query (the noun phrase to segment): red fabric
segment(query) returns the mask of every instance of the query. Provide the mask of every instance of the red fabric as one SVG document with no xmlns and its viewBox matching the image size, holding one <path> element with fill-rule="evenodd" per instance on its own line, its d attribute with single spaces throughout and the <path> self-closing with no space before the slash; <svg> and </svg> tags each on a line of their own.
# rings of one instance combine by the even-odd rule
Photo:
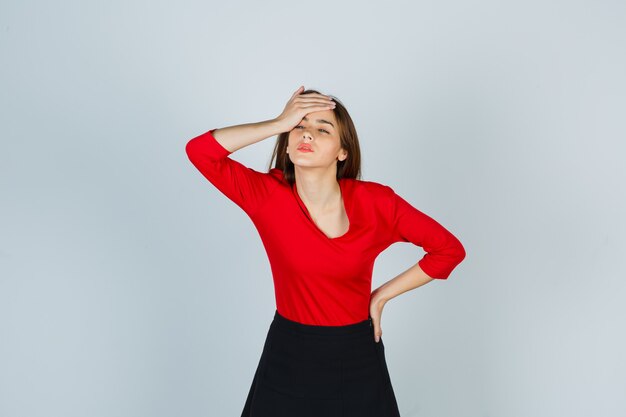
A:
<svg viewBox="0 0 626 417">
<path fill-rule="evenodd" d="M 342 178 L 339 182 L 345 207 L 350 223 L 348 232 L 336 238 L 329 238 L 316 226 L 296 191 L 296 185 L 289 186 L 280 169 L 273 168 L 268 172 L 259 172 L 230 158 L 230 152 L 214 139 L 213 129 L 190 140 L 186 146 L 187 155 L 195 167 L 222 193 L 247 213 L 258 231 L 268 256 L 272 271 L 277 312 L 287 318 L 304 324 L 321 325 L 346 325 L 368 319 L 372 276 L 374 261 L 382 251 L 395 242 L 409 242 L 423 248 L 426 253 L 418 264 L 431 278 L 446 279 L 452 271 L 465 257 L 464 247 L 456 237 L 432 218 L 416 209 L 393 191 L 391 187 L 375 182 Z"/>
</svg>

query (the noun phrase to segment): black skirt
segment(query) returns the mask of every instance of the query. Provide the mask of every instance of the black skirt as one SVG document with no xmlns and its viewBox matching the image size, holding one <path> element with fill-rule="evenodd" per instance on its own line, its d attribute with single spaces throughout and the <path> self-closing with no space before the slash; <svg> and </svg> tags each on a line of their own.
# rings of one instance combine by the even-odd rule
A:
<svg viewBox="0 0 626 417">
<path fill-rule="evenodd" d="M 287 319 L 276 311 L 268 332 L 259 363 L 254 376 L 241 417 L 400 417 L 399 411 L 386 362 L 382 337 L 378 343 L 374 340 L 374 333 L 371 318 L 358 323 L 342 326 L 320 326 L 303 324 Z"/>
</svg>

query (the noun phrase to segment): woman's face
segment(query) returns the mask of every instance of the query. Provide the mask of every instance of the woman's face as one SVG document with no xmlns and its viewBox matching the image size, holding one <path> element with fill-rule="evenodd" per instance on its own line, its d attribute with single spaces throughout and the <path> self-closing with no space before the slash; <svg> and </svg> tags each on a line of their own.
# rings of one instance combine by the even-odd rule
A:
<svg viewBox="0 0 626 417">
<path fill-rule="evenodd" d="M 290 131 L 288 139 L 288 154 L 293 164 L 305 167 L 320 167 L 329 166 L 336 164 L 337 160 L 342 161 L 347 157 L 347 152 L 341 149 L 339 133 L 335 116 L 333 110 L 324 110 L 307 114 L 298 125 Z"/>
</svg>

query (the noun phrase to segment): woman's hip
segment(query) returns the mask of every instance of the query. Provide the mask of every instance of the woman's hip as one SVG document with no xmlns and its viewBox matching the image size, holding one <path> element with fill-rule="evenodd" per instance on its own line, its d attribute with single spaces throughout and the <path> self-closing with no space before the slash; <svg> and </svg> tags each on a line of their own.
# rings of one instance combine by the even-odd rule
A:
<svg viewBox="0 0 626 417">
<path fill-rule="evenodd" d="M 374 339 L 373 328 L 369 319 L 354 324 L 343 326 L 319 326 L 302 324 L 286 319 L 276 311 L 274 319 L 271 323 L 261 360 L 260 369 L 262 382 L 277 391 L 293 397 L 338 399 L 353 396 L 361 397 L 369 393 L 373 395 L 383 389 L 390 388 L 390 380 L 385 360 L 382 339 L 377 343 Z"/>
</svg>

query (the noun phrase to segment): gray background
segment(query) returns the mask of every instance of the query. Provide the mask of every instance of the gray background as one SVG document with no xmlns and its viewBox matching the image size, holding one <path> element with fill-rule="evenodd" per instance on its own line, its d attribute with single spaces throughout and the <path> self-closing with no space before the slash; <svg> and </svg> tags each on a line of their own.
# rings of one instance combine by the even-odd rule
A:
<svg viewBox="0 0 626 417">
<path fill-rule="evenodd" d="M 245 214 L 210 185 L 189 162 L 184 149 L 188 140 L 212 128 L 275 118 L 299 84 L 337 96 L 347 106 L 357 126 L 363 150 L 363 179 L 384 183 L 451 230 L 466 246 L 467 258 L 446 281 L 436 281 L 389 301 L 382 322 L 389 368 L 403 417 L 491 417 L 622 416 L 626 414 L 625 270 L 625 176 L 626 7 L 622 1 L 522 1 L 258 2 L 36 1 L 0 2 L 0 413 L 2 417 L 240 416 L 275 306 L 269 264 L 255 228 Z M 375 288 L 420 260 L 423 250 L 407 243 L 390 246 L 377 260 L 373 284 Z M 255 169 L 266 170 L 275 137 L 238 151 L 233 158 Z"/>
</svg>

